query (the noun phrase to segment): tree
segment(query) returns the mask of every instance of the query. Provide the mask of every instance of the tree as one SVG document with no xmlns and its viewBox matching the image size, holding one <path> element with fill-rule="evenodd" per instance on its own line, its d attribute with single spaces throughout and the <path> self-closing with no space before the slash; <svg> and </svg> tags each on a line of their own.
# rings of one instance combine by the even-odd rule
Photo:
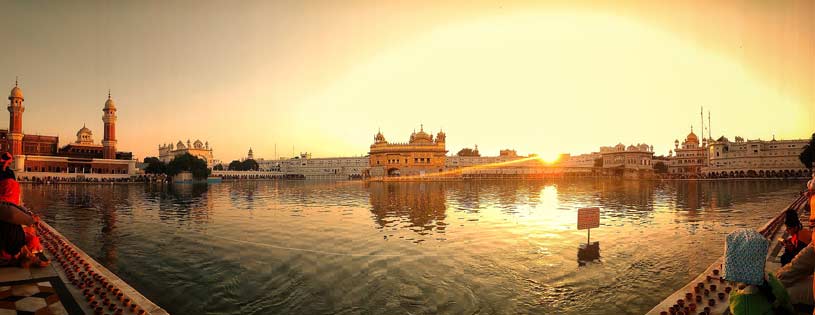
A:
<svg viewBox="0 0 815 315">
<path fill-rule="evenodd" d="M 480 154 L 477 149 L 466 148 L 462 148 L 456 155 L 459 156 L 471 156 L 478 157 L 481 155 Z"/>
<path fill-rule="evenodd" d="M 143 162 L 149 165 L 145 168 L 145 173 L 150 174 L 164 174 L 166 171 L 166 164 L 162 162 L 156 157 L 146 157 Z"/>
<path fill-rule="evenodd" d="M 799 156 L 799 159 L 804 166 L 809 169 L 812 169 L 812 164 L 815 159 L 815 133 L 813 133 L 812 137 L 809 142 L 809 144 L 805 145 L 802 151 Z"/>
<path fill-rule="evenodd" d="M 242 169 L 240 170 L 247 171 L 257 171 L 259 168 L 259 164 L 253 159 L 246 159 L 241 163 Z"/>
<path fill-rule="evenodd" d="M 218 164 L 213 167 L 213 170 L 219 171 L 223 171 L 224 169 L 223 165 L 222 164 Z"/>
<path fill-rule="evenodd" d="M 168 163 L 166 169 L 166 175 L 174 176 L 182 172 L 188 171 L 192 173 L 194 179 L 205 179 L 210 175 L 210 171 L 207 167 L 206 161 L 186 153 L 186 154 L 178 156 Z"/>
<path fill-rule="evenodd" d="M 237 160 L 233 160 L 228 166 L 228 170 L 233 171 L 238 171 L 242 170 L 242 164 L 241 162 Z"/>
</svg>

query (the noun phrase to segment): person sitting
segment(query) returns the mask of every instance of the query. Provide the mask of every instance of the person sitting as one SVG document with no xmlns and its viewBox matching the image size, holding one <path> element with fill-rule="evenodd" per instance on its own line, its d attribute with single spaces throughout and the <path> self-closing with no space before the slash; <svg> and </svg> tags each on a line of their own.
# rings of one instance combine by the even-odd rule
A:
<svg viewBox="0 0 815 315">
<path fill-rule="evenodd" d="M 784 253 L 781 257 L 781 265 L 783 266 L 787 264 L 802 250 L 811 242 L 811 231 L 804 229 L 798 217 L 798 212 L 793 209 L 788 209 L 785 213 L 785 219 L 784 223 L 789 237 L 781 241 L 784 246 Z"/>
<path fill-rule="evenodd" d="M 765 274 L 765 259 L 769 246 L 769 241 L 756 231 L 748 229 L 739 229 L 727 235 L 726 239 L 723 269 L 723 279 L 737 283 L 736 288 L 730 293 L 729 302 L 729 311 L 735 315 L 772 314 L 793 314 L 794 312 L 788 293 L 782 284 L 773 274 Z"/>
<path fill-rule="evenodd" d="M 10 265 L 17 264 L 26 268 L 31 266 L 44 267 L 48 265 L 49 260 L 43 253 L 43 247 L 36 232 L 34 225 L 39 219 L 38 217 L 20 205 L 20 189 L 10 165 L 13 156 L 6 152 L 0 155 L 0 211 L 6 213 L 0 217 L 0 224 L 0 264 Z"/>
</svg>

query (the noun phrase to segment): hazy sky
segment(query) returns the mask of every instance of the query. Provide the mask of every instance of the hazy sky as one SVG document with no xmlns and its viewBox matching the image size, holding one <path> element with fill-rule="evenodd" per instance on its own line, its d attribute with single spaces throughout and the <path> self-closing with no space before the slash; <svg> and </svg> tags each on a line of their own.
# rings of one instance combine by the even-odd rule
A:
<svg viewBox="0 0 815 315">
<path fill-rule="evenodd" d="M 520 153 L 590 152 L 605 144 L 649 142 L 662 155 L 689 132 L 691 124 L 699 135 L 700 105 L 712 112 L 712 136 L 759 138 L 805 138 L 815 131 L 815 1 L 678 1 L 672 5 L 657 1 L 560 2 L 466 1 L 202 1 L 188 1 L 3 1 L 0 5 L 0 36 L 5 40 L 0 59 L 0 89 L 10 90 L 17 75 L 25 96 L 24 132 L 60 135 L 61 145 L 75 140 L 75 133 L 84 123 L 95 132 L 97 143 L 102 137 L 102 109 L 109 87 L 119 108 L 119 150 L 131 150 L 140 158 L 157 154 L 157 144 L 189 139 L 209 140 L 217 158 L 226 161 L 242 157 L 250 146 L 258 157 L 273 158 L 276 143 L 279 157 L 306 150 L 316 156 L 365 155 L 379 127 L 389 141 L 404 141 L 423 123 L 426 131 L 445 130 L 450 152 L 478 143 L 482 154 L 496 155 L 499 149 L 514 148 Z"/>
</svg>

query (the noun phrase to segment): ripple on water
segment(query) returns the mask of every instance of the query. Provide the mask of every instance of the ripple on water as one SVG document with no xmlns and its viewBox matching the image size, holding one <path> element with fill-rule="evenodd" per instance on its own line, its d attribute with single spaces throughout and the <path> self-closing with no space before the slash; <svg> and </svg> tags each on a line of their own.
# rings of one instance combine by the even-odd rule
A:
<svg viewBox="0 0 815 315">
<path fill-rule="evenodd" d="M 173 314 L 547 314 L 641 314 L 699 273 L 721 254 L 724 236 L 735 227 L 758 227 L 789 202 L 802 183 L 786 182 L 749 183 L 678 182 L 664 183 L 605 180 L 562 180 L 552 181 L 409 183 L 344 183 L 296 181 L 227 183 L 205 186 L 24 186 L 24 202 L 96 259 L 118 273 L 124 279 Z M 599 243 L 599 256 L 593 261 L 577 261 L 581 244 L 586 243 L 586 233 L 575 229 L 576 208 L 596 205 L 602 207 L 601 228 L 591 230 L 591 240 Z"/>
</svg>

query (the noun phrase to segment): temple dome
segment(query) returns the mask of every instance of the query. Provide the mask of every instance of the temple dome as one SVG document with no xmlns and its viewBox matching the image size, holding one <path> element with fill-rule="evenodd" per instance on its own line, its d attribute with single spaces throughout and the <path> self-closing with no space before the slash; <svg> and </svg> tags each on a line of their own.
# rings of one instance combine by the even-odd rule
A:
<svg viewBox="0 0 815 315">
<path fill-rule="evenodd" d="M 386 142 L 386 140 L 384 136 L 381 132 L 382 131 L 378 131 L 374 139 L 376 144 L 377 143 L 382 143 Z"/>
<path fill-rule="evenodd" d="M 414 142 L 432 142 L 433 140 L 433 136 L 423 131 L 423 125 L 418 133 L 414 133 L 411 137 L 411 143 Z"/>
<path fill-rule="evenodd" d="M 193 145 L 194 147 L 194 148 L 198 149 L 202 149 L 204 146 L 203 142 L 199 141 L 201 140 L 196 140 Z"/>
<path fill-rule="evenodd" d="M 85 134 L 87 134 L 92 135 L 92 131 L 85 126 L 83 124 L 83 127 L 79 130 L 78 131 L 76 135 L 79 136 Z"/>
<path fill-rule="evenodd" d="M 81 144 L 93 144 L 93 136 L 92 131 L 85 126 L 83 124 L 83 127 L 77 131 L 76 135 L 77 139 L 76 138 L 76 143 Z"/>
<path fill-rule="evenodd" d="M 691 142 L 698 143 L 699 141 L 697 136 L 691 131 L 687 136 L 685 140 L 685 142 Z"/>
</svg>

